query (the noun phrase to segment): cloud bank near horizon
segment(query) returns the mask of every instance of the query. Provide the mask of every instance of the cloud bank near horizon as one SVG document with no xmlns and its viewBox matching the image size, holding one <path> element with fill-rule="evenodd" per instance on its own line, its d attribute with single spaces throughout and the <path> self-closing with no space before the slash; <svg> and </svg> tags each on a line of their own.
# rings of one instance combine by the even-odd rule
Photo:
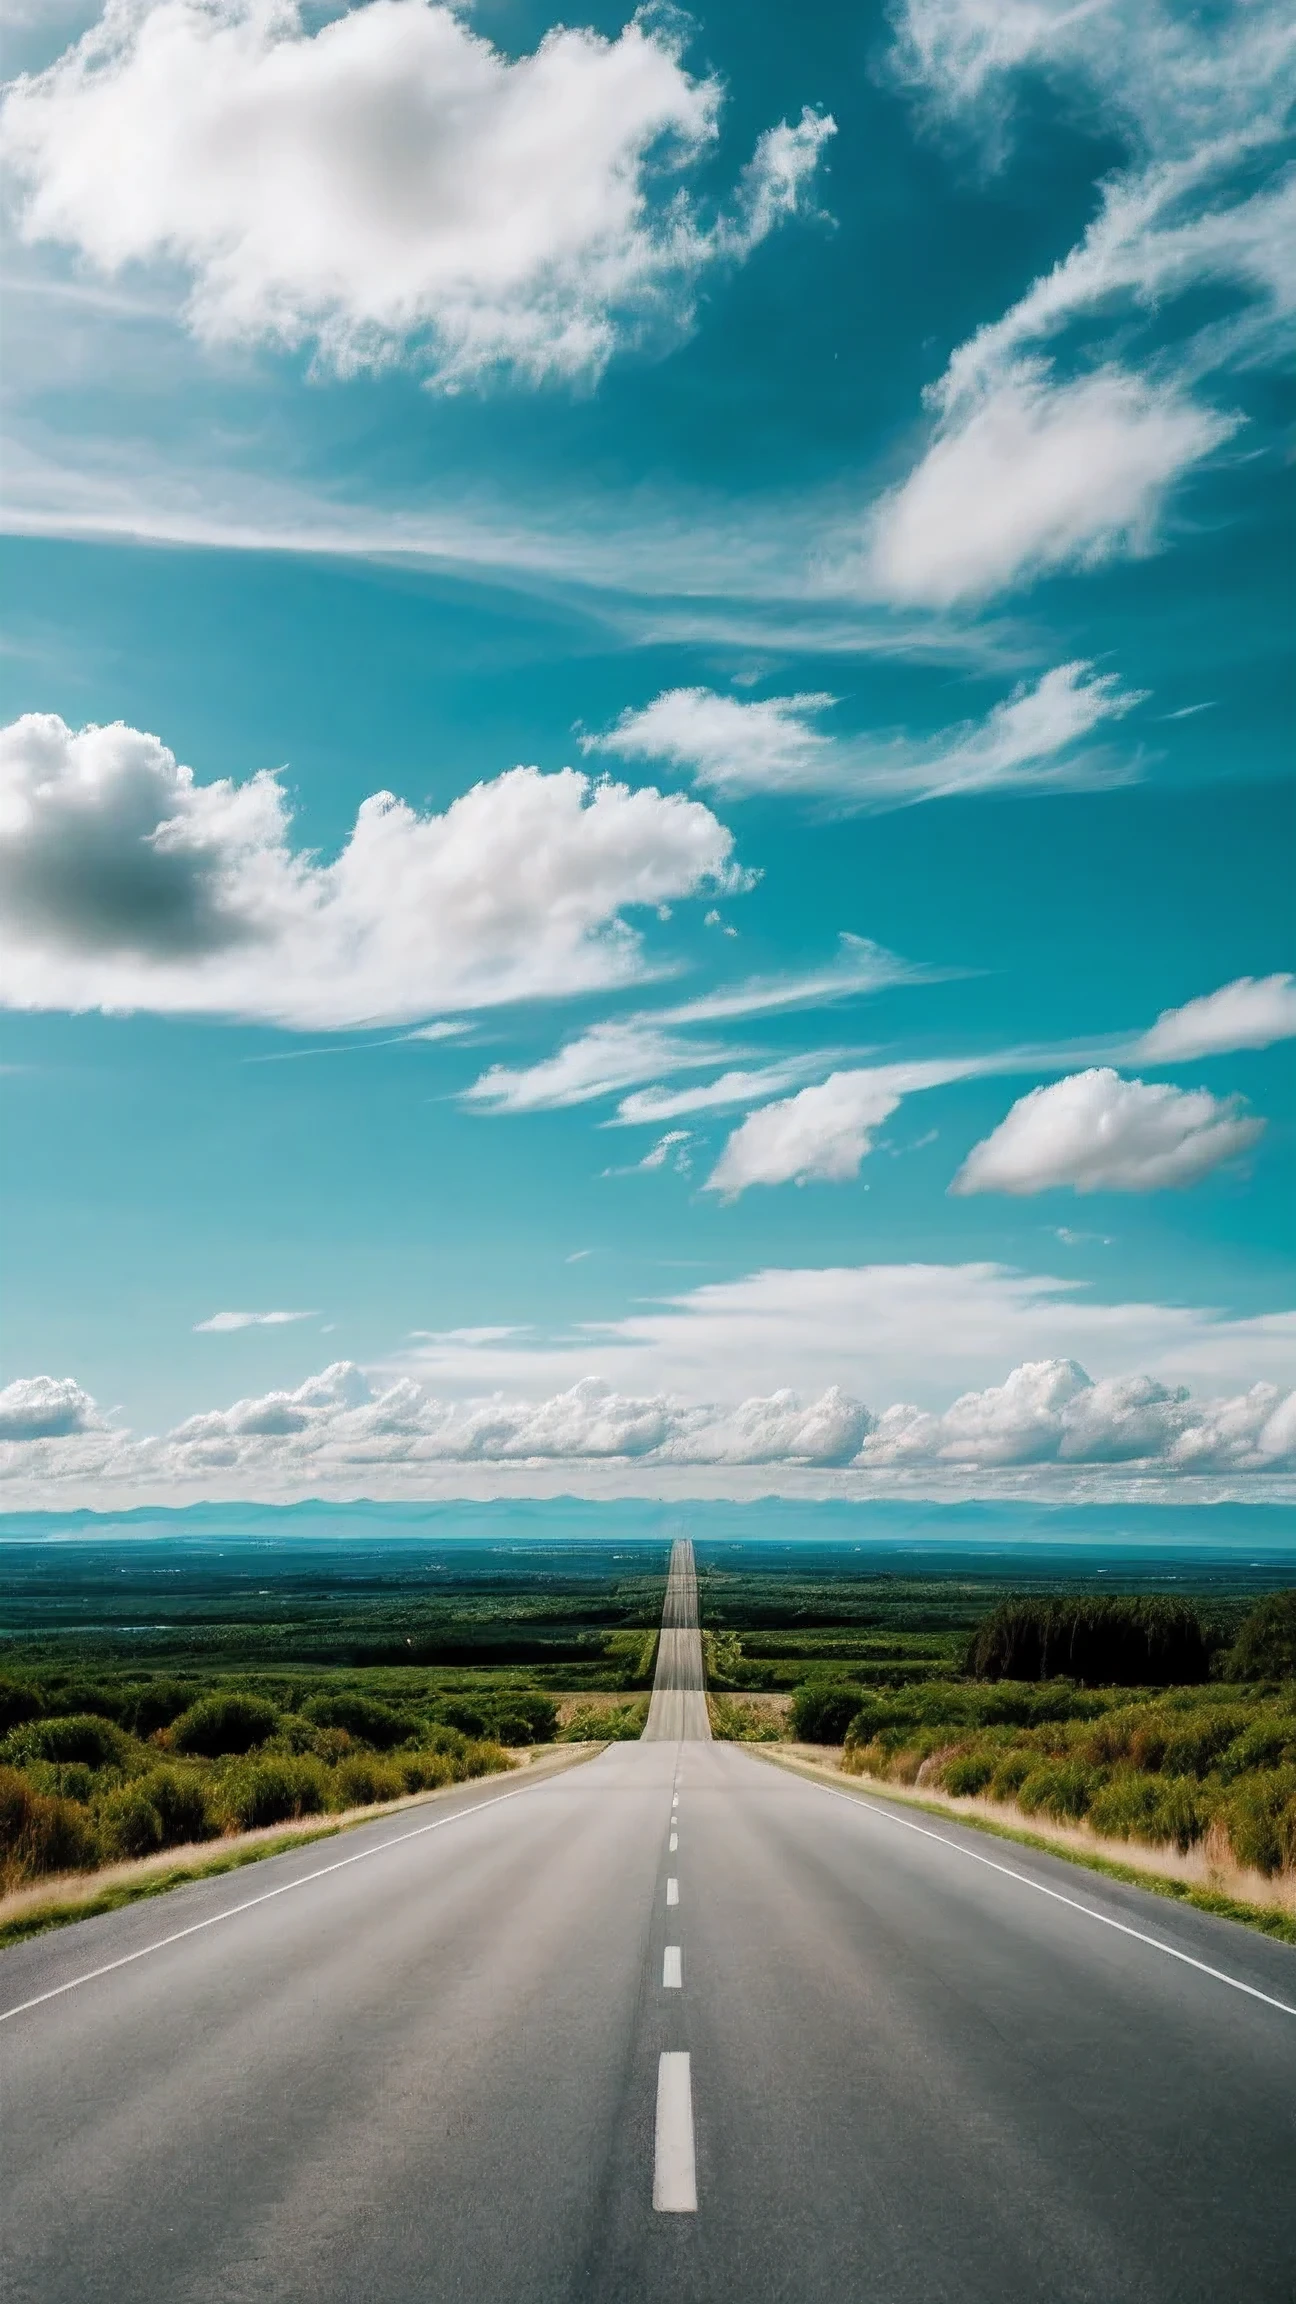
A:
<svg viewBox="0 0 1296 2304">
<path fill-rule="evenodd" d="M 1296 1472 L 1296 1393 L 1263 1382 L 1230 1397 L 1199 1399 L 1144 1374 L 1094 1381 L 1074 1359 L 1022 1363 L 1002 1383 L 962 1394 L 940 1413 L 899 1401 L 876 1414 L 835 1385 L 808 1402 L 788 1388 L 728 1404 L 622 1392 L 592 1375 L 545 1399 L 446 1400 L 407 1376 L 385 1384 L 350 1362 L 336 1362 L 295 1389 L 270 1391 L 187 1419 L 163 1436 L 135 1438 L 106 1421 L 92 1397 L 71 1379 L 19 1379 L 0 1393 L 0 1493 L 38 1488 L 43 1497 L 204 1492 L 269 1499 L 311 1495 L 409 1495 L 422 1482 L 492 1468 L 561 1470 L 578 1485 L 592 1468 L 648 1473 L 803 1471 L 932 1477 L 973 1494 L 982 1475 L 1037 1470 L 1160 1475 L 1163 1481 L 1212 1475 L 1238 1481 L 1241 1494 L 1254 1476 Z"/>
</svg>

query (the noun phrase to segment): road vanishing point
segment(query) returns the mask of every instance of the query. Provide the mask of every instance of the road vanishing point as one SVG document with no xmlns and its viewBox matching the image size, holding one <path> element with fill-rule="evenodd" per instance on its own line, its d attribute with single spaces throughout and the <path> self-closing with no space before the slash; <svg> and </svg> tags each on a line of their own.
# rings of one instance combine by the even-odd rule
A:
<svg viewBox="0 0 1296 2304">
<path fill-rule="evenodd" d="M 1296 1952 L 1283 1944 L 885 1798 L 821 1785 L 709 1736 L 692 1546 L 673 1555 L 646 1734 L 558 1775 L 483 1782 L 343 1835 L 32 1940 L 0 1956 L 3 2304 L 777 2304 L 1292 2304 L 1296 2294 Z"/>
</svg>

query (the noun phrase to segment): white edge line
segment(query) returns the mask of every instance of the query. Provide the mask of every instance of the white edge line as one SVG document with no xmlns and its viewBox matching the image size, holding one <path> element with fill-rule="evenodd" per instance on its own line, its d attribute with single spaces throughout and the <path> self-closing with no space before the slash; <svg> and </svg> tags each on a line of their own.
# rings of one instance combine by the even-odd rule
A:
<svg viewBox="0 0 1296 2304">
<path fill-rule="evenodd" d="M 206 1929 L 233 1918 L 246 1911 L 411 1840 L 449 1826 L 538 1788 L 535 1781 L 464 1808 L 336 1861 L 172 1933 L 167 1936 L 76 1977 L 0 2013 L 1 2023 Z"/>
<path fill-rule="evenodd" d="M 964 1857 L 997 1872 L 1112 1929 L 1146 1945 L 1281 2012 L 1296 2017 L 1296 2008 L 1134 1927 L 1113 1918 L 1031 1877 L 957 1842 L 942 1833 L 899 1816 L 867 1793 L 860 1795 L 846 1792 L 804 1776 L 800 1778 L 813 1788 L 893 1824 L 936 1841 Z"/>
</svg>

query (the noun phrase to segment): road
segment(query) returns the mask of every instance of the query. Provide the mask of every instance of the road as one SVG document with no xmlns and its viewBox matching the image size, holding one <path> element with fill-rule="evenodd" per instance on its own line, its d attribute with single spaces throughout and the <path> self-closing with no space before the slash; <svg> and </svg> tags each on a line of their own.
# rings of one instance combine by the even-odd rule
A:
<svg viewBox="0 0 1296 2304">
<path fill-rule="evenodd" d="M 656 1688 L 654 1735 L 534 1785 L 495 1781 L 252 1868 L 33 1941 L 0 1956 L 4 2304 L 772 2304 L 1291 2304 L 1296 2291 L 1296 1951 L 889 1801 L 822 1788 L 730 1745 L 662 1736 L 658 1699 L 696 1696 L 693 1653 L 683 1644 L 684 1689 Z M 688 1616 L 689 1563 L 681 1557 L 675 1601 Z"/>
</svg>

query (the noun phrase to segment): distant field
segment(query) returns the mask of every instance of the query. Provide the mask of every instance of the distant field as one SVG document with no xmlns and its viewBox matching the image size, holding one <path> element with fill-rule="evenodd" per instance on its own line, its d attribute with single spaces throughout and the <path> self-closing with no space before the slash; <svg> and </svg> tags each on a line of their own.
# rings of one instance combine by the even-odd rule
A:
<svg viewBox="0 0 1296 2304">
<path fill-rule="evenodd" d="M 415 1530 L 350 1537 L 341 1513 L 326 1535 L 212 1527 L 4 1537 L 0 1545 L 0 1884 L 8 1886 L 200 1839 L 391 1798 L 506 1764 L 505 1746 L 639 1734 L 643 1724 L 669 1555 L 669 1532 L 626 1540 L 434 1539 Z M 1092 1804 L 1108 1830 L 1183 1841 L 1223 1830 L 1268 1872 L 1286 1869 L 1296 1821 L 1296 1688 L 1267 1685 L 1173 1697 L 1175 1736 L 1161 1733 L 1167 1699 L 1132 1689 L 1017 1702 L 976 1691 L 966 1672 L 970 1640 L 1009 1594 L 1190 1597 L 1217 1661 L 1264 1593 L 1296 1581 L 1296 1566 L 1280 1552 L 1011 1543 L 962 1546 L 726 1539 L 696 1538 L 705 1658 L 717 1734 L 768 1740 L 791 1734 L 849 1746 L 850 1766 L 950 1790 L 1018 1785 L 1023 1812 L 1078 1817 Z M 1120 1728 L 1100 1754 L 1096 1719 L 1120 1711 Z"/>
</svg>

